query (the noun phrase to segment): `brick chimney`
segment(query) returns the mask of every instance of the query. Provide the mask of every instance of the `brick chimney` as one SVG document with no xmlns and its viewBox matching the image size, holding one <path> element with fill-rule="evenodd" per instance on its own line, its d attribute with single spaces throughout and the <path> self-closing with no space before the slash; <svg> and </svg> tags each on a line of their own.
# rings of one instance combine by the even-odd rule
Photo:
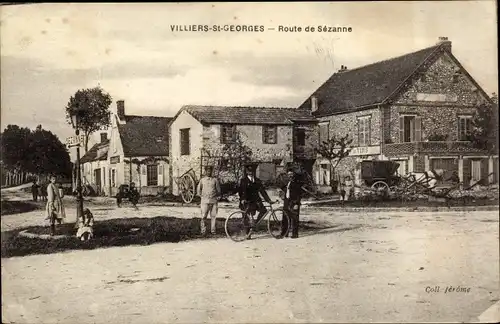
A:
<svg viewBox="0 0 500 324">
<path fill-rule="evenodd" d="M 451 50 L 452 45 L 451 41 L 448 40 L 448 37 L 444 37 L 442 36 L 438 38 L 438 41 L 436 45 L 440 45 L 446 47 L 450 52 Z"/>
<path fill-rule="evenodd" d="M 347 67 L 348 66 L 341 65 L 341 67 L 338 71 L 338 73 L 340 73 L 344 72 L 348 70 Z"/>
<path fill-rule="evenodd" d="M 102 132 L 101 134 L 100 132 L 100 143 L 104 143 L 107 139 L 107 134 L 106 132 Z"/>
<path fill-rule="evenodd" d="M 117 115 L 120 120 L 124 120 L 125 118 L 125 109 L 124 100 L 119 100 L 116 102 L 117 106 Z"/>
</svg>

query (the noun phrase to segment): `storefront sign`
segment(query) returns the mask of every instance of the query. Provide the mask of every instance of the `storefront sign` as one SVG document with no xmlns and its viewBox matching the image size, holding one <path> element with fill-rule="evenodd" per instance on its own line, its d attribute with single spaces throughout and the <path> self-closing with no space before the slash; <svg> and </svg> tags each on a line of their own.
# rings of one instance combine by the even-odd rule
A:
<svg viewBox="0 0 500 324">
<path fill-rule="evenodd" d="M 380 148 L 380 146 L 365 146 L 361 147 L 354 147 L 351 151 L 349 155 L 352 156 L 372 155 L 379 155 L 381 151 Z"/>
<path fill-rule="evenodd" d="M 111 164 L 115 164 L 120 163 L 120 156 L 114 156 L 110 158 L 110 162 Z"/>
</svg>

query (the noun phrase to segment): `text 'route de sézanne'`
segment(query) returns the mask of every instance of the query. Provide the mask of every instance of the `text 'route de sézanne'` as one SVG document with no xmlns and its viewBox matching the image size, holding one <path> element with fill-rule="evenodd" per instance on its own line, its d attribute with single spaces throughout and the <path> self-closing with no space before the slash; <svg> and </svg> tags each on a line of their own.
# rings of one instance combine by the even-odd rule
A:
<svg viewBox="0 0 500 324">
<path fill-rule="evenodd" d="M 278 32 L 352 32 L 352 27 L 344 27 L 338 26 L 338 27 L 322 25 L 314 26 L 308 26 L 304 27 L 298 26 L 284 26 L 280 25 L 279 27 L 278 25 Z"/>
</svg>

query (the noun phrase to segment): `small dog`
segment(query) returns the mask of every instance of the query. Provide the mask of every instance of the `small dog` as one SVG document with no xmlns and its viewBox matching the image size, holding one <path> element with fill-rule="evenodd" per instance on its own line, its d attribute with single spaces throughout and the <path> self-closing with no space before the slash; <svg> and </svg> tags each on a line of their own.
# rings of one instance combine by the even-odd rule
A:
<svg viewBox="0 0 500 324">
<path fill-rule="evenodd" d="M 82 241 L 88 241 L 93 238 L 93 229 L 94 219 L 93 215 L 87 207 L 84 211 L 82 218 L 80 221 L 78 230 L 76 236 L 76 237 Z"/>
</svg>

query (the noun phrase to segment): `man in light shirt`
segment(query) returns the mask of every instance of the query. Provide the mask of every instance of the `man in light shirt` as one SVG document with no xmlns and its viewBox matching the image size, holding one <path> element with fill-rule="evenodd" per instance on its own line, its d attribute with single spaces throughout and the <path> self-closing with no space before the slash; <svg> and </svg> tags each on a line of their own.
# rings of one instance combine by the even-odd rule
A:
<svg viewBox="0 0 500 324">
<path fill-rule="evenodd" d="M 206 227 L 205 222 L 210 212 L 211 218 L 211 233 L 212 235 L 216 234 L 216 219 L 218 208 L 218 200 L 221 194 L 221 190 L 219 180 L 213 176 L 213 167 L 208 165 L 205 169 L 205 176 L 201 178 L 197 188 L 197 192 L 201 199 L 201 205 L 200 203 L 202 217 L 201 220 L 201 234 L 204 235 L 206 234 Z"/>
</svg>

